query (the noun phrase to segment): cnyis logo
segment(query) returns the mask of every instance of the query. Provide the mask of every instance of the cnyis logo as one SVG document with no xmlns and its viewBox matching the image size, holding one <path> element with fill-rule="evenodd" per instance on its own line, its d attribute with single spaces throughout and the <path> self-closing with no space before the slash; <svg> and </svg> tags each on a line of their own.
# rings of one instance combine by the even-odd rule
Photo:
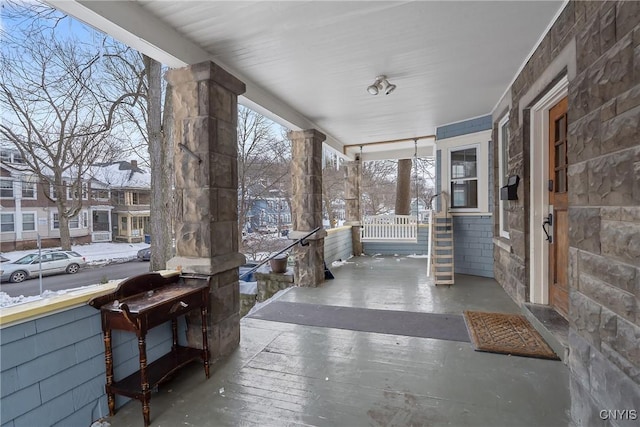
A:
<svg viewBox="0 0 640 427">
<path fill-rule="evenodd" d="M 599 413 L 600 419 L 605 420 L 629 420 L 633 421 L 638 420 L 638 411 L 634 409 L 624 409 L 620 410 L 616 409 L 617 410 L 601 410 Z"/>
</svg>

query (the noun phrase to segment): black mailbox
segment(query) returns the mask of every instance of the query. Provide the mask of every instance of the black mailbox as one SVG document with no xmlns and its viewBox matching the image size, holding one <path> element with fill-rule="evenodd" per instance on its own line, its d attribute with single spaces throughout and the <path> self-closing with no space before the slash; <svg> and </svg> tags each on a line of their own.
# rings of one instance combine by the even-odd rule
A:
<svg viewBox="0 0 640 427">
<path fill-rule="evenodd" d="M 519 178 L 518 174 L 513 176 L 509 176 L 506 185 L 500 188 L 500 200 L 518 200 L 517 193 L 517 189 L 519 182 Z"/>
</svg>

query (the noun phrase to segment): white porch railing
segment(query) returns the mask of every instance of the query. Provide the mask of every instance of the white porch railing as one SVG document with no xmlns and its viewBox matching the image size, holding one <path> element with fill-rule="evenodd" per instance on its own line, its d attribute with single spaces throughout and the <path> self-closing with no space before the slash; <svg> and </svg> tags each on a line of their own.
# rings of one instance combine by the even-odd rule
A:
<svg viewBox="0 0 640 427">
<path fill-rule="evenodd" d="M 391 240 L 410 241 L 417 241 L 417 220 L 415 216 L 407 215 L 379 215 L 364 217 L 362 225 L 361 241 L 387 241 Z"/>
</svg>

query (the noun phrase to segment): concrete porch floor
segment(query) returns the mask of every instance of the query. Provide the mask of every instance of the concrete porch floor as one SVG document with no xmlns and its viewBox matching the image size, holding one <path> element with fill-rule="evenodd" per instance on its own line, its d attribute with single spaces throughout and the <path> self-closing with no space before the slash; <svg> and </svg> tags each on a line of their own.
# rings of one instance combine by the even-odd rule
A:
<svg viewBox="0 0 640 427">
<path fill-rule="evenodd" d="M 213 366 L 211 379 L 206 380 L 201 365 L 193 364 L 181 371 L 177 377 L 161 386 L 151 399 L 151 425 L 156 426 L 403 426 L 567 426 L 569 422 L 569 370 L 562 362 L 478 352 L 469 343 L 305 326 L 246 318 L 241 321 L 241 344 L 234 354 Z M 494 280 L 474 276 L 456 275 L 456 284 L 450 287 L 436 287 L 426 275 L 426 259 L 399 257 L 358 257 L 332 270 L 336 278 L 317 288 L 293 288 L 279 298 L 284 301 L 393 310 L 460 314 L 466 309 L 512 313 L 521 312 Z M 130 401 L 110 421 L 113 426 L 143 426 L 140 401 Z"/>
</svg>

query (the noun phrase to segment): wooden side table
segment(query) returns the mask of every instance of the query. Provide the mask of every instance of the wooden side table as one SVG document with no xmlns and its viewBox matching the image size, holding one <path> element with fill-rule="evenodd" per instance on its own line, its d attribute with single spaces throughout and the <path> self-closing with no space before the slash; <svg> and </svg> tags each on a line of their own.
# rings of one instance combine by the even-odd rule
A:
<svg viewBox="0 0 640 427">
<path fill-rule="evenodd" d="M 106 391 L 110 416 L 115 415 L 115 394 L 127 396 L 141 401 L 145 427 L 150 424 L 150 401 L 151 389 L 164 381 L 174 372 L 196 359 L 202 359 L 206 377 L 209 378 L 209 355 L 207 335 L 207 321 L 209 302 L 209 278 L 205 276 L 186 282 L 179 276 L 179 272 L 171 272 L 171 274 L 147 273 L 127 279 L 120 284 L 113 293 L 92 299 L 88 304 L 100 310 L 104 337 L 106 376 Z M 114 329 L 132 332 L 136 334 L 138 342 L 140 369 L 123 379 L 115 381 L 111 336 Z M 177 326 L 177 318 L 199 307 L 202 318 L 203 349 L 182 346 L 178 345 Z M 149 330 L 171 320 L 172 334 L 172 348 L 168 353 L 152 363 L 147 364 L 146 345 L 146 335 Z"/>
</svg>

